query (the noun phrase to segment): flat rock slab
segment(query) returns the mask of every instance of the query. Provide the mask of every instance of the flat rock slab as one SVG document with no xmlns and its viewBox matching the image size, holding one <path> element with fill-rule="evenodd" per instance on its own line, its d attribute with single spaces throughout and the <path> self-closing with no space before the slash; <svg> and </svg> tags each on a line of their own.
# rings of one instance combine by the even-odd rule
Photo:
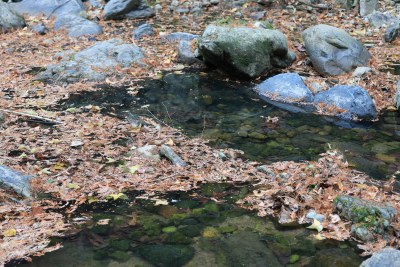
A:
<svg viewBox="0 0 400 267">
<path fill-rule="evenodd" d="M 34 176 L 25 175 L 21 173 L 11 169 L 5 166 L 0 165 L 0 186 L 5 188 L 8 189 L 13 189 L 16 193 L 25 197 L 30 197 L 30 185 L 29 183 L 30 179 Z"/>
<path fill-rule="evenodd" d="M 295 59 L 295 54 L 288 50 L 288 45 L 286 37 L 280 31 L 246 27 L 225 27 L 213 25 L 209 25 L 199 39 L 198 48 L 203 60 L 207 64 L 212 65 L 231 75 L 238 77 L 250 78 L 259 76 L 265 72 L 275 68 L 283 68 L 289 66 Z"/>
<path fill-rule="evenodd" d="M 371 55 L 361 43 L 343 30 L 327 25 L 321 24 L 307 29 L 302 33 L 305 45 L 305 48 L 315 70 L 324 75 L 339 75 L 347 72 L 351 72 L 355 67 L 367 65 Z"/>
<path fill-rule="evenodd" d="M 115 68 L 118 67 L 128 68 L 133 64 L 144 65 L 141 61 L 144 57 L 141 49 L 133 44 L 126 44 L 117 39 L 110 39 L 110 40 L 99 42 L 88 48 L 76 53 L 69 53 L 59 54 L 62 58 L 59 63 L 48 66 L 46 70 L 37 76 L 35 80 L 50 81 L 58 81 L 75 82 L 83 79 L 91 81 L 102 81 L 111 75 L 117 75 Z"/>
<path fill-rule="evenodd" d="M 14 29 L 21 28 L 25 27 L 25 19 L 12 9 L 10 5 L 1 1 L 0 2 L 0 33 L 8 32 L 9 31 Z"/>
<path fill-rule="evenodd" d="M 400 251 L 396 249 L 392 248 L 385 248 L 373 254 L 372 257 L 364 261 L 360 266 L 361 267 L 400 267 Z"/>
</svg>

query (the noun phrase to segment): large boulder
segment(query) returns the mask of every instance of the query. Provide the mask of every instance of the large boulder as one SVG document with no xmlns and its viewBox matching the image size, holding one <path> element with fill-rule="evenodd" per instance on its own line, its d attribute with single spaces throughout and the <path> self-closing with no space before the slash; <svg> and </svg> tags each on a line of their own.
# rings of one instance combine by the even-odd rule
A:
<svg viewBox="0 0 400 267">
<path fill-rule="evenodd" d="M 350 196 L 342 195 L 335 198 L 334 203 L 334 208 L 341 218 L 347 219 L 353 223 L 351 230 L 352 235 L 361 240 L 366 242 L 374 240 L 376 234 L 384 234 L 389 227 L 391 222 L 397 213 L 397 210 L 392 206 L 388 204 L 365 200 Z"/>
<path fill-rule="evenodd" d="M 258 94 L 260 98 L 267 102 L 271 104 L 292 112 L 310 112 L 315 110 L 313 103 L 314 98 L 313 94 L 305 84 L 302 78 L 298 74 L 294 73 L 286 73 L 282 74 L 279 74 L 268 79 L 263 82 L 255 87 L 255 90 Z"/>
<path fill-rule="evenodd" d="M 373 254 L 372 257 L 368 259 L 361 263 L 360 267 L 400 267 L 400 251 L 396 249 L 392 248 L 385 248 Z"/>
<path fill-rule="evenodd" d="M 98 25 L 98 24 L 94 22 L 84 18 L 77 14 L 66 14 L 57 18 L 54 24 L 54 30 L 66 29 L 70 37 L 77 37 L 85 35 L 97 35 L 102 33 L 102 27 Z"/>
<path fill-rule="evenodd" d="M 25 27 L 25 21 L 23 17 L 21 16 L 11 8 L 8 4 L 1 1 L 0 2 L 0 32 L 7 32 L 13 29 Z"/>
<path fill-rule="evenodd" d="M 125 44 L 121 41 L 117 39 L 113 39 L 96 43 L 95 45 L 76 53 L 66 53 L 60 54 L 56 57 L 61 57 L 60 62 L 54 65 L 50 65 L 47 69 L 36 77 L 37 80 L 54 81 L 60 81 L 75 82 L 82 79 L 93 81 L 100 81 L 105 80 L 108 76 L 117 74 L 115 68 L 120 67 L 126 68 L 131 66 L 133 64 L 144 65 L 141 61 L 144 57 L 140 48 L 132 44 Z"/>
<path fill-rule="evenodd" d="M 130 12 L 136 8 L 138 8 L 141 2 L 140 0 L 111 0 L 105 5 L 104 9 L 104 13 L 103 16 L 104 20 L 117 19 L 123 19 L 125 14 L 126 14 Z"/>
<path fill-rule="evenodd" d="M 327 25 L 320 24 L 309 28 L 302 33 L 307 53 L 308 54 L 315 69 L 320 73 L 324 75 L 339 75 L 343 73 L 350 72 L 357 66 L 366 66 L 371 56 L 365 47 L 357 40 L 343 30 Z"/>
<path fill-rule="evenodd" d="M 199 40 L 198 47 L 205 63 L 212 65 L 232 75 L 247 77 L 256 77 L 274 68 L 283 68 L 289 66 L 295 59 L 295 54 L 288 50 L 288 43 L 286 37 L 279 31 L 259 28 L 239 27 L 226 27 L 209 25 L 204 32 Z"/>
<path fill-rule="evenodd" d="M 375 118 L 377 114 L 375 105 L 372 99 L 366 90 L 358 86 L 337 85 L 325 91 L 317 93 L 314 98 L 314 103 L 322 113 L 329 114 L 333 113 L 338 118 L 346 120 L 371 120 Z"/>
<path fill-rule="evenodd" d="M 359 11 L 361 16 L 366 16 L 372 13 L 376 10 L 376 5 L 377 7 L 378 0 L 359 0 L 360 11 L 359 9 Z"/>
<path fill-rule="evenodd" d="M 34 176 L 25 175 L 21 173 L 2 165 L 0 165 L 0 186 L 5 188 L 14 190 L 16 193 L 21 195 L 25 197 L 30 197 L 30 185 L 29 183 L 30 179 Z"/>
<path fill-rule="evenodd" d="M 27 14 L 32 16 L 41 15 L 43 14 L 47 16 L 57 16 L 61 14 L 77 14 L 85 10 L 85 8 L 81 0 L 39 0 L 41 1 L 35 0 L 24 0 L 20 2 L 12 3 L 13 8 L 20 14 Z"/>
</svg>

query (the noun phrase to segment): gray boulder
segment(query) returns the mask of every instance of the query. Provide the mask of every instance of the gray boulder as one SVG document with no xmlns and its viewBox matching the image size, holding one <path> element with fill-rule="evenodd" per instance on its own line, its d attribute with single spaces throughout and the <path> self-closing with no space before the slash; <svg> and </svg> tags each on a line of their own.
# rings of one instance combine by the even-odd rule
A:
<svg viewBox="0 0 400 267">
<path fill-rule="evenodd" d="M 39 15 L 43 14 L 47 16 L 53 16 L 51 15 L 57 16 L 61 14 L 77 14 L 84 11 L 85 8 L 81 0 L 39 0 L 41 1 L 35 0 L 25 0 L 16 3 L 12 3 L 13 8 L 20 14 L 27 14 L 32 16 Z"/>
<path fill-rule="evenodd" d="M 11 8 L 9 4 L 0 1 L 0 32 L 7 32 L 13 29 L 22 28 L 26 26 L 25 21 L 23 17 L 21 16 Z"/>
<path fill-rule="evenodd" d="M 373 254 L 372 257 L 368 259 L 361 263 L 360 267 L 400 267 L 400 251 L 396 249 L 392 248 L 385 248 Z"/>
<path fill-rule="evenodd" d="M 138 40 L 142 38 L 141 37 L 146 35 L 148 36 L 152 36 L 154 35 L 154 31 L 152 26 L 148 24 L 143 24 L 138 27 L 138 28 L 133 31 L 133 35 L 134 39 Z"/>
<path fill-rule="evenodd" d="M 400 80 L 398 80 L 396 84 L 396 92 L 394 100 L 394 104 L 398 110 L 400 106 Z"/>
<path fill-rule="evenodd" d="M 5 188 L 8 189 L 13 189 L 16 193 L 21 195 L 25 197 L 30 197 L 30 185 L 29 183 L 30 179 L 34 176 L 25 175 L 2 165 L 0 165 L 0 186 Z"/>
<path fill-rule="evenodd" d="M 360 11 L 360 15 L 363 16 L 369 15 L 370 14 L 374 12 L 376 8 L 378 1 L 379 0 L 359 0 Z"/>
<path fill-rule="evenodd" d="M 307 53 L 308 54 L 315 69 L 320 73 L 324 75 L 339 75 L 346 72 L 351 72 L 356 66 L 365 66 L 368 62 L 371 56 L 365 47 L 357 40 L 343 30 L 327 25 L 320 24 L 307 29 L 302 33 Z"/>
<path fill-rule="evenodd" d="M 69 15 L 58 16 L 54 24 L 54 30 L 65 29 L 67 30 L 70 37 L 77 37 L 85 35 L 97 35 L 102 33 L 102 27 L 96 23 L 92 21 L 86 19 L 76 14 Z"/>
<path fill-rule="evenodd" d="M 104 14 L 103 16 L 104 20 L 117 19 L 121 19 L 125 17 L 123 16 L 136 8 L 138 8 L 140 4 L 140 0 L 111 0 L 105 5 L 104 10 Z"/>
<path fill-rule="evenodd" d="M 400 35 L 400 21 L 398 20 L 397 20 L 386 29 L 384 33 L 384 38 L 385 42 L 391 42 L 395 39 Z"/>
<path fill-rule="evenodd" d="M 209 25 L 204 32 L 199 40 L 198 47 L 205 63 L 216 67 L 230 74 L 245 77 L 256 77 L 274 68 L 283 68 L 289 66 L 295 59 L 295 54 L 288 50 L 288 45 L 286 37 L 280 31 L 257 28 L 241 27 L 232 28 L 212 25 Z"/>
<path fill-rule="evenodd" d="M 389 13 L 385 13 L 377 11 L 375 11 L 367 16 L 369 23 L 375 27 L 378 28 L 385 26 L 385 25 L 388 26 L 397 21 L 397 18 L 393 16 Z"/>
<path fill-rule="evenodd" d="M 332 110 L 338 118 L 346 120 L 369 120 L 374 119 L 377 115 L 376 108 L 374 103 L 372 99 L 366 90 L 358 86 L 337 85 L 333 87 L 326 91 L 321 92 L 315 95 L 314 102 L 319 110 L 329 114 Z"/>
<path fill-rule="evenodd" d="M 126 14 L 125 14 L 124 18 L 129 19 L 144 19 L 149 18 L 155 16 L 155 12 L 154 9 L 148 6 L 147 5 L 146 1 L 142 0 L 140 3 L 139 7 L 138 7 L 131 11 Z"/>
<path fill-rule="evenodd" d="M 189 65 L 197 63 L 201 63 L 201 62 L 198 58 L 198 49 L 194 49 L 189 41 L 185 40 L 181 40 L 179 43 L 178 48 L 178 61 L 181 63 L 187 64 Z"/>
<path fill-rule="evenodd" d="M 75 82 L 82 79 L 93 81 L 103 81 L 107 76 L 117 74 L 114 69 L 117 67 L 129 67 L 133 64 L 144 65 L 141 61 L 144 57 L 140 48 L 132 44 L 125 44 L 121 41 L 117 39 L 112 39 L 107 41 L 99 42 L 92 46 L 79 52 L 73 54 L 67 53 L 60 55 L 62 58 L 59 63 L 50 66 L 43 72 L 39 74 L 36 78 L 38 80 Z"/>
<path fill-rule="evenodd" d="M 41 35 L 45 35 L 48 31 L 48 29 L 43 23 L 39 23 L 37 24 L 32 26 L 31 29 L 32 31 L 37 33 Z"/>
<path fill-rule="evenodd" d="M 361 240 L 366 242 L 374 239 L 374 234 L 383 234 L 389 227 L 392 220 L 397 213 L 397 210 L 392 206 L 388 204 L 365 200 L 350 196 L 343 195 L 335 198 L 334 203 L 334 208 L 341 218 L 347 219 L 353 223 L 351 230 L 351 234 Z"/>
<path fill-rule="evenodd" d="M 282 74 L 279 74 L 268 79 L 263 82 L 255 87 L 255 90 L 258 94 L 260 98 L 269 103 L 283 109 L 293 112 L 311 112 L 315 110 L 313 103 L 314 98 L 313 94 L 305 84 L 302 78 L 298 74 L 294 73 L 286 73 Z"/>
<path fill-rule="evenodd" d="M 173 32 L 175 33 L 166 34 L 161 37 L 169 41 L 179 41 L 183 40 L 187 41 L 191 41 L 195 39 L 199 38 L 199 35 L 191 34 L 192 33 L 180 32 Z"/>
</svg>

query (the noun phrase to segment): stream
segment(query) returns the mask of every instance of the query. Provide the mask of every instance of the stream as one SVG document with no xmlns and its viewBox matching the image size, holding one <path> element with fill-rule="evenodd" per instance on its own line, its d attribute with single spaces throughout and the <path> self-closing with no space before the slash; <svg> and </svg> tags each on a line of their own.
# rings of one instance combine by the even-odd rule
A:
<svg viewBox="0 0 400 267">
<path fill-rule="evenodd" d="M 359 257 L 354 243 L 327 240 L 319 241 L 314 236 L 316 232 L 300 226 L 281 228 L 272 218 L 260 218 L 255 214 L 237 207 L 233 204 L 251 190 L 250 186 L 233 187 L 225 184 L 206 184 L 199 190 L 191 192 L 172 192 L 158 197 L 165 205 L 158 205 L 160 201 L 141 198 L 141 192 L 131 192 L 126 200 L 92 204 L 81 208 L 79 216 L 87 217 L 88 221 L 80 226 L 80 233 L 72 238 L 55 239 L 51 242 L 62 242 L 64 248 L 34 259 L 32 263 L 23 263 L 19 265 L 41 266 L 238 266 L 358 266 L 363 259 Z M 332 118 L 308 114 L 294 114 L 277 108 L 259 100 L 253 92 L 251 83 L 222 80 L 214 74 L 187 72 L 168 73 L 157 80 L 149 80 L 142 84 L 139 93 L 134 97 L 129 94 L 126 88 L 111 88 L 106 86 L 95 92 L 86 92 L 73 96 L 60 103 L 60 109 L 75 108 L 91 105 L 101 106 L 103 112 L 124 116 L 130 113 L 141 116 L 147 116 L 180 129 L 191 137 L 199 136 L 209 140 L 211 145 L 218 148 L 233 148 L 243 150 L 245 158 L 265 163 L 287 160 L 300 161 L 317 159 L 319 154 L 332 147 L 343 152 L 351 167 L 367 173 L 377 179 L 386 179 L 398 173 L 400 162 L 400 118 L 396 112 L 384 112 L 378 122 L 355 125 L 352 129 L 340 127 Z M 227 201 L 217 204 L 211 198 L 215 194 Z"/>
</svg>

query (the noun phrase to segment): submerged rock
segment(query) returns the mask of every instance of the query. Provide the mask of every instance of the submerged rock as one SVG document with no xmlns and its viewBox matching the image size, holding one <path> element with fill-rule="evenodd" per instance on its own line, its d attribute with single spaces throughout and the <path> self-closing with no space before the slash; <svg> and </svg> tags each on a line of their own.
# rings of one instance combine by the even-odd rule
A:
<svg viewBox="0 0 400 267">
<path fill-rule="evenodd" d="M 314 26 L 304 31 L 302 35 L 305 43 L 305 48 L 310 58 L 314 68 L 320 73 L 326 75 L 339 75 L 343 73 L 352 71 L 356 66 L 365 66 L 368 62 L 371 56 L 365 47 L 357 40 L 343 30 L 327 25 L 322 24 L 320 25 Z"/>
<path fill-rule="evenodd" d="M 194 253 L 194 249 L 190 246 L 176 245 L 143 245 L 138 248 L 138 251 L 141 256 L 149 262 L 155 265 L 155 266 L 164 267 L 182 266 L 188 262 L 193 257 Z"/>
<path fill-rule="evenodd" d="M 373 254 L 372 257 L 366 260 L 361 263 L 360 267 L 400 267 L 400 251 L 396 249 L 392 248 L 385 248 Z"/>
<path fill-rule="evenodd" d="M 9 4 L 0 1 L 0 33 L 3 32 L 7 32 L 13 29 L 21 28 L 25 26 L 25 21 L 23 17 L 21 16 L 11 8 Z"/>
<path fill-rule="evenodd" d="M 116 74 L 114 68 L 120 66 L 126 68 L 131 66 L 133 64 L 144 65 L 141 61 L 144 57 L 140 48 L 132 44 L 126 44 L 117 39 L 112 39 L 107 41 L 99 42 L 94 45 L 79 52 L 72 54 L 65 53 L 59 63 L 47 67 L 47 69 L 36 77 L 37 80 L 52 81 L 60 81 L 75 82 L 79 80 L 84 79 L 91 81 L 101 81 L 110 75 Z"/>
<path fill-rule="evenodd" d="M 30 197 L 30 186 L 29 182 L 32 177 L 33 176 L 26 175 L 11 169 L 5 166 L 0 165 L 0 185 L 1 187 L 10 188 L 12 189 L 17 193 L 25 197 Z"/>
<path fill-rule="evenodd" d="M 288 45 L 286 37 L 280 31 L 274 30 L 269 30 L 260 28 L 236 27 L 235 28 L 209 25 L 204 32 L 199 40 L 198 47 L 203 60 L 206 64 L 213 65 L 229 74 L 245 77 L 256 77 L 274 68 L 283 68 L 289 66 L 295 59 L 295 54 L 288 50 Z"/>
<path fill-rule="evenodd" d="M 317 252 L 313 260 L 312 261 L 311 266 L 332 267 L 358 267 L 361 261 L 357 254 L 353 251 L 348 249 L 332 248 L 328 249 L 325 249 Z"/>
<path fill-rule="evenodd" d="M 398 80 L 396 84 L 396 92 L 394 100 L 394 103 L 397 109 L 399 109 L 400 105 L 400 80 Z"/>
<path fill-rule="evenodd" d="M 320 111 L 325 111 L 329 114 L 333 110 L 335 116 L 345 120 L 359 120 L 361 119 L 370 120 L 374 119 L 377 115 L 376 108 L 374 103 L 372 99 L 366 90 L 358 86 L 353 86 L 337 85 L 324 92 L 321 92 L 315 95 L 314 102 L 318 107 Z"/>
<path fill-rule="evenodd" d="M 198 59 L 198 49 L 194 49 L 189 41 L 185 40 L 181 40 L 179 43 L 178 48 L 178 61 L 185 64 L 193 64 L 202 62 Z"/>
<path fill-rule="evenodd" d="M 304 83 L 303 79 L 296 73 L 286 73 L 282 74 L 279 74 L 268 79 L 256 86 L 255 90 L 258 94 L 260 98 L 269 103 L 279 107 L 283 109 L 288 110 L 292 112 L 311 112 L 315 110 L 313 105 L 313 101 L 314 97 L 312 92 L 307 87 Z"/>
<path fill-rule="evenodd" d="M 374 239 L 374 234 L 383 234 L 389 228 L 391 221 L 397 213 L 396 209 L 392 206 L 388 204 L 369 201 L 350 196 L 343 195 L 335 198 L 334 203 L 334 208 L 341 218 L 346 219 L 353 222 L 351 234 L 364 241 L 370 241 Z"/>
</svg>

